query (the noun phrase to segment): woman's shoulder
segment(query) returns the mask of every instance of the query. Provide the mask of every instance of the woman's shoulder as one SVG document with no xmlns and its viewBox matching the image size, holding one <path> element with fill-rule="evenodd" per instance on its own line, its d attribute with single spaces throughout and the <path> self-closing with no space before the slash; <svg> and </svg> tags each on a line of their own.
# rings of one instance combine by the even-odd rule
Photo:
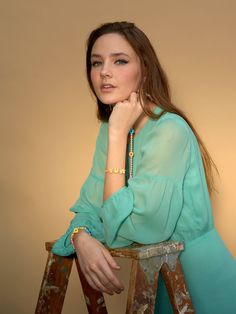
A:
<svg viewBox="0 0 236 314">
<path fill-rule="evenodd" d="M 166 112 L 166 113 L 162 115 L 159 119 L 154 121 L 154 126 L 153 131 L 159 134 L 159 135 L 163 135 L 168 138 L 182 138 L 191 137 L 192 135 L 192 131 L 190 127 L 183 117 L 177 114 Z"/>
<path fill-rule="evenodd" d="M 161 116 L 159 120 L 157 120 L 158 123 L 156 124 L 159 124 L 163 126 L 168 126 L 168 127 L 172 126 L 174 128 L 181 128 L 181 127 L 187 130 L 191 130 L 190 126 L 189 125 L 185 119 L 179 115 L 174 113 L 167 112 Z"/>
</svg>

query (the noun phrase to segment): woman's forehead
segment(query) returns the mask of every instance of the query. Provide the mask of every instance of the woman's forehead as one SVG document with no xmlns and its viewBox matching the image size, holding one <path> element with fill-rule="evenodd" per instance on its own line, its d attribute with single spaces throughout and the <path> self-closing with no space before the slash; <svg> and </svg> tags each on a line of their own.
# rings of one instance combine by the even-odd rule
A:
<svg viewBox="0 0 236 314">
<path fill-rule="evenodd" d="M 110 34 L 105 34 L 99 37 L 95 42 L 92 48 L 91 55 L 101 55 L 99 56 L 106 55 L 118 55 L 125 54 L 128 56 L 136 55 L 136 54 L 134 50 L 128 41 L 121 34 L 117 33 L 108 33 Z"/>
</svg>

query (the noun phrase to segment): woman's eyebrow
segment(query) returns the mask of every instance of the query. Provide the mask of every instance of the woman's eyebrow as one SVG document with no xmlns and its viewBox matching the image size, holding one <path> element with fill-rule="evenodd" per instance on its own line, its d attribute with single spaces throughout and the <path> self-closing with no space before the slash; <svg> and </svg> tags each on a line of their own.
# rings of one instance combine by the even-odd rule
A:
<svg viewBox="0 0 236 314">
<path fill-rule="evenodd" d="M 129 57 L 129 55 L 123 52 L 119 52 L 117 53 L 113 53 L 109 55 L 113 56 L 117 56 L 115 57 L 123 55 Z"/>
<path fill-rule="evenodd" d="M 122 56 L 123 55 L 129 57 L 129 55 L 123 52 L 118 52 L 116 53 L 111 53 L 110 56 L 115 57 Z M 91 58 L 94 57 L 99 57 L 97 58 L 101 57 L 99 58 L 103 57 L 99 54 L 95 54 L 97 53 L 93 54 L 92 53 Z"/>
</svg>

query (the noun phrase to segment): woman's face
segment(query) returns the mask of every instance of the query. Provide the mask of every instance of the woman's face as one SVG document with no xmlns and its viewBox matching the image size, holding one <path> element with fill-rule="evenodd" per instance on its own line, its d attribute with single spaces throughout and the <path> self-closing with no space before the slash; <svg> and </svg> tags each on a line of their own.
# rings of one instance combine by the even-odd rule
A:
<svg viewBox="0 0 236 314">
<path fill-rule="evenodd" d="M 141 78 L 141 70 L 140 61 L 137 55 L 129 43 L 122 35 L 115 33 L 111 33 L 100 36 L 95 42 L 91 52 L 91 79 L 95 93 L 101 102 L 105 104 L 115 104 L 118 102 L 123 101 L 129 98 L 130 94 L 138 89 Z"/>
</svg>

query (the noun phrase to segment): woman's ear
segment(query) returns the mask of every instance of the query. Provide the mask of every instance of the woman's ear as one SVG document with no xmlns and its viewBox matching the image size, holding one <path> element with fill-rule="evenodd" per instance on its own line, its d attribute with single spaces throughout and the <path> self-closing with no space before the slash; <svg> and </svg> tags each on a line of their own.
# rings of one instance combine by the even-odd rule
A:
<svg viewBox="0 0 236 314">
<path fill-rule="evenodd" d="M 146 66 L 144 66 L 143 73 L 143 82 L 145 82 L 147 77 L 147 70 Z"/>
</svg>

